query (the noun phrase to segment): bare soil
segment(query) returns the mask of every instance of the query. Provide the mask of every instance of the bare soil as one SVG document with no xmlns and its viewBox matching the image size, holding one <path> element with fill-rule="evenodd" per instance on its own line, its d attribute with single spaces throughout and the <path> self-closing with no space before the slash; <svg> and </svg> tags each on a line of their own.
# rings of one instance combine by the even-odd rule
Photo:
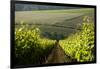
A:
<svg viewBox="0 0 100 69">
<path fill-rule="evenodd" d="M 60 47 L 59 43 L 55 43 L 55 45 L 51 52 L 48 56 L 46 61 L 45 64 L 58 63 L 65 63 L 76 62 L 76 60 L 71 58 L 71 57 L 65 54 L 64 50 Z"/>
</svg>

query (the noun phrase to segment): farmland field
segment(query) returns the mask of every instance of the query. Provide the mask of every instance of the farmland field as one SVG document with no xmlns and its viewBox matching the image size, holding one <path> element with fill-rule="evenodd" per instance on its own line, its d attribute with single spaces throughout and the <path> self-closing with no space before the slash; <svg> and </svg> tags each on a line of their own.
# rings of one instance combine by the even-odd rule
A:
<svg viewBox="0 0 100 69">
<path fill-rule="evenodd" d="M 20 23 L 18 22 L 23 21 L 30 23 L 40 23 L 41 21 L 42 24 L 46 24 L 44 23 L 49 24 L 53 24 L 63 21 L 67 19 L 75 18 L 76 17 L 81 16 L 83 15 L 79 13 L 75 14 L 71 13 L 72 14 L 66 13 L 41 13 L 43 12 L 38 13 L 30 11 L 25 11 L 27 12 L 17 12 L 16 15 L 16 22 Z"/>
<path fill-rule="evenodd" d="M 81 15 L 81 17 L 85 15 L 92 14 L 94 12 L 93 9 L 73 9 L 71 10 L 51 10 L 37 11 L 21 11 L 15 12 L 15 17 L 16 15 L 15 22 L 17 23 L 21 23 L 19 22 L 23 21 L 27 23 L 29 23 L 38 24 L 36 23 L 42 24 L 46 24 L 44 23 L 49 24 L 61 23 L 65 20 L 74 19 L 72 18 L 80 17 Z M 91 11 L 90 13 L 88 12 Z M 86 12 L 87 10 L 87 14 Z"/>
<path fill-rule="evenodd" d="M 30 25 L 36 25 L 43 31 L 43 35 L 45 32 L 55 32 L 62 34 L 60 33 L 65 34 L 66 34 L 67 37 L 70 33 L 75 33 L 77 30 L 77 26 L 79 29 L 79 25 L 80 27 L 83 21 L 83 17 L 87 15 L 92 16 L 90 17 L 94 18 L 93 11 L 94 13 L 93 9 L 71 9 L 69 10 L 48 10 L 34 11 L 21 11 L 15 12 L 15 17 L 16 15 L 15 19 L 15 23 L 18 25 L 20 24 L 18 23 L 24 22 L 29 24 Z M 56 25 L 56 27 L 54 26 L 51 25 Z M 57 32 L 58 30 L 61 32 Z M 71 27 L 73 28 L 68 28 Z"/>
</svg>

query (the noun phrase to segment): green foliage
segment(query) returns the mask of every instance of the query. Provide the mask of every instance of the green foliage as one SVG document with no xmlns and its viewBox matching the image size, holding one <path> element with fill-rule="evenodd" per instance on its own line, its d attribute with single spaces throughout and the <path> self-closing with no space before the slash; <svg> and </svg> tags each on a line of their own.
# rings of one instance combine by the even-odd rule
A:
<svg viewBox="0 0 100 69">
<path fill-rule="evenodd" d="M 17 66 L 19 64 L 23 65 L 30 64 L 41 64 L 39 63 L 43 62 L 44 59 L 49 52 L 53 46 L 54 42 L 55 41 L 44 38 L 43 39 L 41 38 L 40 37 L 40 32 L 39 28 L 31 27 L 29 28 L 27 25 L 23 26 L 25 25 L 21 25 L 20 27 L 15 29 L 15 59 Z"/>
<path fill-rule="evenodd" d="M 55 41 L 53 40 L 49 40 L 51 39 L 44 38 L 40 36 L 41 32 L 39 28 L 32 26 L 29 27 L 28 25 L 24 24 L 23 23 L 24 22 L 20 22 L 22 23 L 20 26 L 21 27 L 16 27 L 15 30 L 15 59 L 16 63 L 14 64 L 19 65 L 35 64 L 40 64 L 45 62 L 45 57 L 46 59 L 48 55 L 51 51 L 55 43 Z M 94 24 L 92 23 L 83 23 L 82 26 L 81 30 L 76 33 L 71 35 L 67 38 L 59 41 L 61 42 L 59 43 L 61 47 L 62 47 L 66 54 L 67 55 L 71 56 L 72 58 L 77 59 L 77 62 L 82 62 L 93 61 L 95 59 L 94 52 Z"/>
<path fill-rule="evenodd" d="M 92 23 L 83 23 L 81 30 L 82 29 L 79 33 L 78 31 L 77 33 L 70 36 L 66 39 L 61 41 L 60 40 L 60 44 L 64 50 L 66 54 L 68 54 L 72 57 L 76 59 L 77 59 L 78 62 L 82 62 L 93 61 L 95 57 L 94 56 L 94 24 Z"/>
</svg>

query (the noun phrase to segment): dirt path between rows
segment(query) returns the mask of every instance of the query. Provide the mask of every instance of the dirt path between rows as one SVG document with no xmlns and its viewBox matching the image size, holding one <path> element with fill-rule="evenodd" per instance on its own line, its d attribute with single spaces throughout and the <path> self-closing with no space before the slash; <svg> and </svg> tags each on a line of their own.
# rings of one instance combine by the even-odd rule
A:
<svg viewBox="0 0 100 69">
<path fill-rule="evenodd" d="M 64 51 L 58 43 L 56 43 L 50 54 L 49 54 L 45 63 L 47 64 L 47 63 L 51 64 L 49 63 L 66 63 L 75 62 L 77 60 L 72 59 L 70 56 L 66 55 Z"/>
</svg>

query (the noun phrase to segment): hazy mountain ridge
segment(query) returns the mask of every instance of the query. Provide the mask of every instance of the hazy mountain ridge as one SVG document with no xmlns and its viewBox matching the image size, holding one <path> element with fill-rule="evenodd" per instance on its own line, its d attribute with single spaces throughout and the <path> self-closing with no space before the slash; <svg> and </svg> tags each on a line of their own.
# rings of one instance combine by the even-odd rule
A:
<svg viewBox="0 0 100 69">
<path fill-rule="evenodd" d="M 64 9 L 69 9 L 80 8 L 78 7 L 73 7 L 63 6 L 59 6 L 47 5 L 42 5 L 30 4 L 16 4 L 15 7 L 15 11 L 26 11 L 39 10 L 51 10 Z"/>
</svg>

